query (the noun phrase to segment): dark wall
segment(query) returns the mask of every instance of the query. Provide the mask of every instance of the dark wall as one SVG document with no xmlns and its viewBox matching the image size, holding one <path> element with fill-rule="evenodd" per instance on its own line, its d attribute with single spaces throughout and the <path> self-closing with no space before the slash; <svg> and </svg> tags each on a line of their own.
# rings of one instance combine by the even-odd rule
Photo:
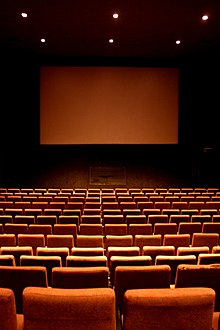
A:
<svg viewBox="0 0 220 330">
<path fill-rule="evenodd" d="M 217 60 L 213 61 L 207 57 L 199 60 L 188 60 L 180 65 L 179 145 L 169 146 L 168 145 L 116 146 L 39 146 L 39 61 L 33 58 L 12 56 L 3 58 L 1 62 L 2 72 L 1 80 L 3 84 L 1 91 L 1 127 L 0 144 L 1 148 L 0 159 L 0 186 L 20 187 L 90 187 L 89 172 L 90 167 L 124 167 L 126 172 L 126 182 L 128 187 L 199 186 L 218 186 L 220 182 L 220 176 L 218 172 L 219 146 L 218 114 L 219 106 L 218 83 L 214 80 L 219 79 L 220 66 Z"/>
</svg>

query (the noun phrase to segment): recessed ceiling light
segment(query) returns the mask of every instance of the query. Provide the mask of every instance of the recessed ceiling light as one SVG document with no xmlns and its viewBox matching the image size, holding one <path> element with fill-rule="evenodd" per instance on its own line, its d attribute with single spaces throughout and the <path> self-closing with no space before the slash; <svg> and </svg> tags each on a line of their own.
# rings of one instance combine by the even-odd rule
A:
<svg viewBox="0 0 220 330">
<path fill-rule="evenodd" d="M 115 41 L 112 39 L 113 38 L 109 39 L 109 43 L 113 43 Z"/>
<path fill-rule="evenodd" d="M 202 18 L 203 22 L 204 21 L 208 20 L 208 15 L 203 15 Z"/>
<path fill-rule="evenodd" d="M 118 13 L 114 13 L 113 16 L 114 19 L 116 19 L 120 16 L 119 15 Z"/>
<path fill-rule="evenodd" d="M 25 12 L 21 13 L 21 15 L 24 19 L 25 18 L 27 17 L 27 13 L 23 13 Z"/>
<path fill-rule="evenodd" d="M 176 44 L 178 45 L 182 42 L 180 40 L 176 40 Z"/>
<path fill-rule="evenodd" d="M 44 43 L 46 42 L 45 38 L 41 38 L 41 42 Z"/>
</svg>

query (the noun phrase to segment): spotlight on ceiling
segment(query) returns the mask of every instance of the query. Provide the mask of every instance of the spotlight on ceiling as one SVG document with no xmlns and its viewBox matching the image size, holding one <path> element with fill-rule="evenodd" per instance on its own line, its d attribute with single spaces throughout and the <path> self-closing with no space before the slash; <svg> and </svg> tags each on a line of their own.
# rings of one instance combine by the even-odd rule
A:
<svg viewBox="0 0 220 330">
<path fill-rule="evenodd" d="M 203 21 L 209 20 L 207 19 L 209 18 L 208 15 L 203 15 L 202 18 Z"/>
<path fill-rule="evenodd" d="M 113 16 L 114 19 L 116 19 L 120 16 L 119 15 L 118 13 L 114 13 Z"/>
</svg>

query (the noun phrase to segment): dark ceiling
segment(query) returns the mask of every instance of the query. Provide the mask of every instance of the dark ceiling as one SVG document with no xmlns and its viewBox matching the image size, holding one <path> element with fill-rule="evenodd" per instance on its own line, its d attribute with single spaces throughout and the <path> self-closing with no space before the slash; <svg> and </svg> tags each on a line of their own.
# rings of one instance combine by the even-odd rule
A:
<svg viewBox="0 0 220 330">
<path fill-rule="evenodd" d="M 72 58 L 77 57 L 95 57 L 136 58 L 166 60 L 182 59 L 193 56 L 214 55 L 219 54 L 220 44 L 220 0 L 113 0 L 4 0 L 0 0 L 0 52 L 30 54 L 35 56 Z M 200 19 L 205 13 L 210 17 L 206 22 Z M 115 20 L 112 16 L 116 11 L 120 17 Z M 22 18 L 21 12 L 27 12 L 28 18 Z M 110 38 L 114 38 L 114 43 L 109 43 Z M 182 43 L 175 45 L 178 38 Z M 46 42 L 42 43 L 40 38 L 45 38 Z"/>
</svg>

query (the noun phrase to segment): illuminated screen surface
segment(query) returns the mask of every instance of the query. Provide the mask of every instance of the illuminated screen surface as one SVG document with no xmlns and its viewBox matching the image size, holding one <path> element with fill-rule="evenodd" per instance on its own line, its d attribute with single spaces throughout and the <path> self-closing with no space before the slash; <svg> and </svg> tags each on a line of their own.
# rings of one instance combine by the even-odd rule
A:
<svg viewBox="0 0 220 330">
<path fill-rule="evenodd" d="M 139 68 L 117 67 L 41 67 L 40 80 L 40 144 L 47 144 L 162 144 L 178 144 L 178 139 L 178 68 Z"/>
</svg>

